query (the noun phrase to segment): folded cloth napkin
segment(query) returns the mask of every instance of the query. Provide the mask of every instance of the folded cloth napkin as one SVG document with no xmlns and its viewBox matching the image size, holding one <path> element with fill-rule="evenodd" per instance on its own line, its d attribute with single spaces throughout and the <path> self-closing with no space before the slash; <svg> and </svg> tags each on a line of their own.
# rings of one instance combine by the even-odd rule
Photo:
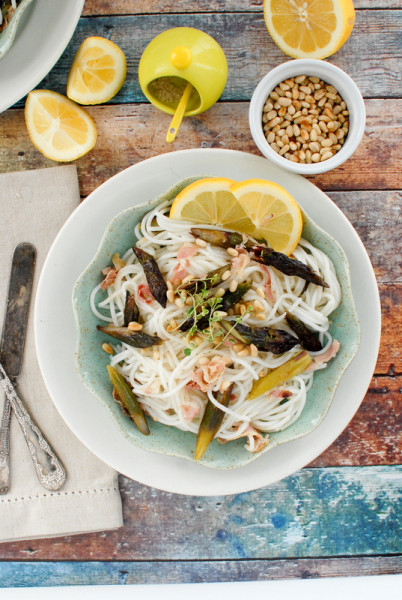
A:
<svg viewBox="0 0 402 600">
<path fill-rule="evenodd" d="M 36 288 L 43 263 L 56 234 L 79 202 L 80 197 L 76 170 L 76 166 L 60 166 L 39 170 L 0 174 L 0 331 L 5 310 L 12 255 L 16 245 L 21 242 L 31 242 L 36 246 L 37 254 L 33 294 L 28 320 L 28 327 L 21 373 L 17 381 L 17 390 L 34 418 L 63 463 L 67 472 L 67 481 L 58 492 L 50 492 L 40 485 L 22 433 L 16 419 L 12 417 L 10 437 L 10 489 L 8 494 L 0 496 L 0 541 L 67 535 L 118 528 L 122 525 L 122 510 L 116 472 L 104 464 L 85 448 L 71 432 L 60 417 L 49 396 L 41 376 L 34 347 L 33 310 Z M 3 398 L 0 392 L 0 416 L 3 409 Z"/>
</svg>

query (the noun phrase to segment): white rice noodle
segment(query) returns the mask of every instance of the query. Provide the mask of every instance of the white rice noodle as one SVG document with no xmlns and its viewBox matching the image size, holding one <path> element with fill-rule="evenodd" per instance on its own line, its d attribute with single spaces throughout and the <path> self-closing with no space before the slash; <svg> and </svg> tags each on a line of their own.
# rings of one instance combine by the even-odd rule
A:
<svg viewBox="0 0 402 600">
<path fill-rule="evenodd" d="M 173 318 L 180 324 L 186 317 L 185 310 L 169 302 L 164 310 L 155 300 L 148 304 L 138 297 L 137 291 L 140 284 L 147 284 L 142 267 L 129 249 L 122 258 L 127 263 L 118 273 L 115 282 L 104 292 L 97 286 L 91 294 L 90 305 L 97 318 L 117 326 L 123 324 L 123 311 L 127 290 L 135 294 L 143 324 L 143 332 L 161 337 L 163 342 L 155 347 L 141 350 L 122 343 L 114 346 L 115 352 L 110 362 L 126 377 L 146 412 L 154 419 L 164 424 L 197 433 L 207 399 L 224 411 L 225 415 L 217 437 L 223 441 L 230 441 L 245 433 L 250 426 L 263 433 L 279 431 L 294 423 L 300 415 L 306 402 L 306 394 L 313 381 L 313 372 L 295 377 L 282 386 L 252 401 L 247 398 L 253 383 L 257 380 L 262 369 L 272 369 L 282 364 L 302 350 L 300 344 L 280 356 L 267 352 L 259 352 L 257 357 L 236 355 L 231 345 L 222 344 L 216 349 L 207 339 L 197 347 L 178 331 L 166 331 L 167 326 Z M 325 254 L 302 238 L 293 255 L 319 273 L 329 285 L 328 289 L 310 283 L 306 288 L 304 279 L 284 275 L 272 267 L 263 268 L 252 260 L 244 269 L 243 279 L 252 280 L 253 286 L 245 296 L 245 300 L 263 303 L 266 319 L 258 320 L 254 313 L 246 314 L 243 320 L 250 325 L 275 327 L 291 332 L 285 320 L 285 311 L 290 311 L 310 328 L 318 333 L 325 351 L 333 341 L 328 331 L 329 323 L 328 316 L 341 302 L 341 291 L 332 262 Z M 165 279 L 169 279 L 178 263 L 177 254 L 182 246 L 195 241 L 189 230 L 194 224 L 170 219 L 166 215 L 169 206 L 165 203 L 146 215 L 135 231 L 137 237 L 141 235 L 137 245 L 154 256 Z M 188 274 L 203 278 L 208 271 L 230 262 L 231 257 L 224 249 L 208 244 L 205 248 L 197 246 L 197 253 L 185 263 Z M 205 395 L 192 384 L 194 370 L 200 369 L 199 358 L 218 356 L 232 360 Z M 234 382 L 232 397 L 228 407 L 220 406 L 214 395 L 223 381 Z M 268 285 L 269 277 L 273 299 L 260 297 L 256 289 Z M 186 410 L 190 405 L 195 416 L 186 420 Z M 190 347 L 192 352 L 188 357 L 184 351 Z M 252 450 L 253 443 L 246 448 Z M 229 285 L 231 278 L 224 285 Z"/>
</svg>

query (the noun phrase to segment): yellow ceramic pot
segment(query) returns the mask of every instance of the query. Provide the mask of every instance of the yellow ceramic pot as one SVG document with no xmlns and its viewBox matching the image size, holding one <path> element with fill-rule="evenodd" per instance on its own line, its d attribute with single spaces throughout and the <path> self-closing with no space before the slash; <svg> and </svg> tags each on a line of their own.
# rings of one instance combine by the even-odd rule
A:
<svg viewBox="0 0 402 600">
<path fill-rule="evenodd" d="M 225 54 L 219 45 L 211 36 L 197 29 L 184 27 L 179 27 L 163 32 L 153 39 L 146 48 L 139 63 L 139 80 L 142 91 L 151 103 L 164 112 L 173 115 L 188 82 L 192 84 L 194 89 L 187 104 L 185 116 L 196 115 L 208 109 L 218 100 L 226 84 L 228 67 Z"/>
</svg>

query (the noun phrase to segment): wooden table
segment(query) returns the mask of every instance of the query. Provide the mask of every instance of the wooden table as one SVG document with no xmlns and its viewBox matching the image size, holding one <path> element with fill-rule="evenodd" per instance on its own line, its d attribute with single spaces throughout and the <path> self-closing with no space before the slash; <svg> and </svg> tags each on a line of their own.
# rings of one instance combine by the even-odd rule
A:
<svg viewBox="0 0 402 600">
<path fill-rule="evenodd" d="M 211 498 L 188 497 L 159 492 L 123 477 L 119 478 L 124 507 L 124 527 L 119 531 L 53 539 L 0 544 L 0 586 L 83 584 L 162 583 L 234 581 L 393 573 L 401 572 L 401 537 L 398 531 L 398 503 L 400 499 L 400 413 L 401 359 L 399 346 L 401 325 L 400 242 L 401 238 L 400 195 L 401 152 L 400 147 L 400 47 L 397 36 L 400 3 L 396 0 L 356 0 L 356 25 L 346 45 L 329 60 L 347 71 L 359 86 L 366 101 L 367 123 L 363 141 L 353 157 L 338 169 L 311 179 L 327 192 L 352 222 L 362 239 L 373 262 L 382 298 L 383 338 L 374 377 L 359 412 L 336 442 L 310 465 L 281 482 L 256 491 L 235 496 Z M 248 128 L 247 111 L 253 88 L 268 70 L 288 59 L 274 44 L 265 27 L 260 0 L 87 0 L 83 15 L 65 53 L 39 87 L 65 93 L 67 73 L 76 50 L 84 38 L 92 34 L 110 38 L 124 50 L 128 63 L 127 81 L 118 95 L 107 105 L 87 108 L 98 128 L 98 142 L 95 149 L 77 162 L 82 198 L 119 171 L 146 158 L 174 150 L 203 147 L 237 149 L 259 155 Z M 193 26 L 211 34 L 223 47 L 229 63 L 229 79 L 221 100 L 206 113 L 185 121 L 173 146 L 163 142 L 170 119 L 145 101 L 137 79 L 138 62 L 146 45 L 156 34 L 175 26 Z M 23 100 L 0 116 L 0 172 L 53 166 L 31 144 L 23 121 Z"/>
</svg>

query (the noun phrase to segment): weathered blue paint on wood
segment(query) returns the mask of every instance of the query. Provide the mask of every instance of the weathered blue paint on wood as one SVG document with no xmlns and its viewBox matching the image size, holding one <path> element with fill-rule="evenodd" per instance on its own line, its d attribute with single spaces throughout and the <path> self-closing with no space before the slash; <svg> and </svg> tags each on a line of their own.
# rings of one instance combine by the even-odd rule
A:
<svg viewBox="0 0 402 600">
<path fill-rule="evenodd" d="M 374 466 L 369 467 L 315 468 L 304 469 L 276 484 L 247 493 L 217 497 L 196 497 L 177 495 L 149 488 L 126 478 L 121 478 L 120 485 L 124 509 L 124 529 L 85 536 L 82 550 L 80 537 L 59 538 L 45 541 L 35 540 L 18 543 L 16 553 L 9 544 L 9 552 L 0 556 L 22 560 L 40 560 L 45 557 L 54 560 L 104 560 L 153 561 L 224 560 L 372 556 L 402 553 L 401 495 L 402 466 Z"/>
<path fill-rule="evenodd" d="M 191 26 L 207 32 L 220 43 L 227 57 L 229 68 L 228 81 L 221 100 L 248 101 L 259 80 L 272 68 L 289 59 L 276 45 L 269 36 L 262 13 L 174 14 L 123 16 L 88 18 L 81 18 L 76 31 L 68 47 L 52 71 L 37 87 L 56 91 L 65 94 L 67 76 L 73 58 L 80 44 L 86 37 L 95 35 L 109 38 L 121 47 L 127 58 L 127 81 L 117 96 L 113 99 L 113 103 L 145 102 L 145 98 L 138 83 L 138 64 L 143 51 L 151 39 L 166 29 L 181 26 Z M 400 93 L 399 86 L 401 62 L 395 58 L 401 17 L 398 11 L 376 10 L 358 11 L 352 36 L 330 61 L 347 71 L 354 79 L 365 97 L 398 97 Z M 23 106 L 21 101 L 15 106 Z M 367 71 L 372 75 L 367 78 Z"/>
<path fill-rule="evenodd" d="M 355 467 L 304 469 L 276 484 L 248 493 L 216 498 L 203 498 L 180 496 L 159 492 L 124 479 L 121 486 L 127 521 L 123 536 L 119 537 L 119 544 L 130 543 L 131 550 L 127 559 L 182 559 L 186 560 L 225 559 L 246 559 L 394 554 L 402 552 L 401 494 L 402 484 L 402 466 Z"/>
<path fill-rule="evenodd" d="M 132 562 L 50 562 L 28 563 L 18 562 L 0 563 L 0 589 L 6 587 L 28 587 L 86 585 L 117 585 L 156 584 L 258 581 L 295 578 L 301 579 L 340 576 L 357 576 L 387 574 L 396 574 L 402 571 L 401 556 L 390 557 L 351 558 L 345 559 L 302 559 L 243 561 L 215 561 L 151 562 L 144 561 Z"/>
</svg>

